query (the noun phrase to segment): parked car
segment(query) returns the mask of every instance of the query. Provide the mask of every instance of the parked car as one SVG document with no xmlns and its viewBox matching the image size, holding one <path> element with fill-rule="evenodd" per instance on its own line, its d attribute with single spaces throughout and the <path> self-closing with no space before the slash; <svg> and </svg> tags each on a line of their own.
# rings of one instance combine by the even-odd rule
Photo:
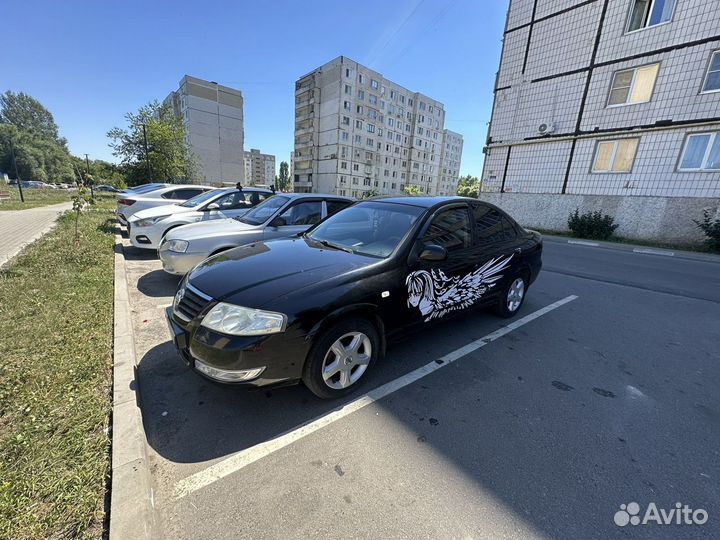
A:
<svg viewBox="0 0 720 540">
<path fill-rule="evenodd" d="M 38 181 L 22 181 L 20 186 L 24 189 L 54 189 L 44 182 Z"/>
<path fill-rule="evenodd" d="M 303 382 L 315 394 L 323 399 L 342 396 L 361 384 L 368 369 L 383 356 L 387 339 L 407 330 L 428 328 L 431 324 L 478 306 L 493 306 L 500 316 L 511 317 L 519 311 L 528 289 L 541 269 L 542 240 L 540 234 L 525 230 L 497 207 L 474 199 L 455 197 L 399 197 L 364 200 L 327 218 L 300 237 L 256 242 L 211 257 L 192 270 L 182 281 L 166 314 L 175 345 L 186 363 L 199 374 L 216 381 L 254 387 Z"/>
<path fill-rule="evenodd" d="M 273 195 L 272 190 L 251 187 L 241 189 L 235 188 L 210 190 L 180 204 L 154 207 L 135 213 L 128 222 L 128 229 L 131 243 L 136 247 L 150 249 L 157 249 L 164 236 L 171 230 L 182 225 L 241 216 L 254 206 Z"/>
<path fill-rule="evenodd" d="M 102 184 L 103 185 L 98 185 L 93 187 L 93 190 L 98 192 L 105 193 L 120 193 L 120 191 L 122 191 L 115 187 L 110 185 L 106 185 Z"/>
<path fill-rule="evenodd" d="M 217 220 L 205 223 L 197 223 L 176 228 L 168 233 L 158 251 L 164 270 L 172 274 L 183 275 L 209 256 L 247 243 L 281 237 L 293 236 L 306 230 L 323 218 L 336 212 L 352 203 L 353 199 L 333 195 L 313 194 L 278 194 L 267 199 L 246 213 L 242 217 Z"/>
<path fill-rule="evenodd" d="M 122 225 L 127 225 L 129 218 L 136 212 L 149 208 L 166 205 L 176 204 L 183 202 L 209 190 L 214 189 L 210 186 L 205 186 L 189 184 L 181 185 L 173 184 L 155 189 L 154 187 L 148 191 L 142 191 L 128 192 L 117 199 L 117 216 Z"/>
</svg>

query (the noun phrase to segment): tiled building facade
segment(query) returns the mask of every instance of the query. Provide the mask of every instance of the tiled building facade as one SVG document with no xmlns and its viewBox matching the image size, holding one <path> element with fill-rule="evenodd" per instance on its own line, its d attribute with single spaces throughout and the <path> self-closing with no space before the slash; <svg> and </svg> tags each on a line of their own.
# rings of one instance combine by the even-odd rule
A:
<svg viewBox="0 0 720 540">
<path fill-rule="evenodd" d="M 443 104 L 422 94 L 410 91 L 385 78 L 380 74 L 345 57 L 339 57 L 297 80 L 295 95 L 295 132 L 293 186 L 295 192 L 321 192 L 360 197 L 366 193 L 400 194 L 406 186 L 413 186 L 430 195 L 440 194 L 442 184 L 451 185 L 450 173 L 445 173 L 445 180 L 441 183 L 445 112 Z M 459 171 L 462 147 L 456 140 L 452 170 Z"/>
<path fill-rule="evenodd" d="M 186 141 L 195 157 L 197 168 L 196 179 L 205 184 L 220 184 L 224 182 L 244 182 L 243 150 L 244 140 L 243 115 L 243 94 L 238 90 L 215 83 L 186 75 L 180 81 L 178 90 L 170 93 L 164 101 L 184 121 L 186 130 Z"/>
<path fill-rule="evenodd" d="M 720 196 L 720 2 L 716 0 L 511 0 L 507 17 L 500 68 L 497 75 L 491 124 L 488 133 L 482 192 L 714 198 Z"/>
<path fill-rule="evenodd" d="M 249 185 L 273 185 L 275 182 L 275 156 L 261 153 L 259 149 L 252 149 L 249 151 L 244 151 L 245 184 Z"/>
</svg>

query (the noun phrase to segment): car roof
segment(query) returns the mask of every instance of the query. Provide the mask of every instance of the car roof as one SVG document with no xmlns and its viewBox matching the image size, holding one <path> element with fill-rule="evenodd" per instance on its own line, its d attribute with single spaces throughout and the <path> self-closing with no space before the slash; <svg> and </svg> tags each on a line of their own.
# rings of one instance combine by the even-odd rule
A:
<svg viewBox="0 0 720 540">
<path fill-rule="evenodd" d="M 302 199 L 307 198 L 327 198 L 343 200 L 349 201 L 351 202 L 356 200 L 350 197 L 333 194 L 317 193 L 286 193 L 276 192 L 275 194 L 290 198 L 292 200 Z"/>
<path fill-rule="evenodd" d="M 408 195 L 404 196 L 383 196 L 368 198 L 363 201 L 391 202 L 390 203 L 402 204 L 425 208 L 430 208 L 448 202 L 476 202 L 479 200 L 473 198 L 457 196 L 417 196 Z"/>
</svg>

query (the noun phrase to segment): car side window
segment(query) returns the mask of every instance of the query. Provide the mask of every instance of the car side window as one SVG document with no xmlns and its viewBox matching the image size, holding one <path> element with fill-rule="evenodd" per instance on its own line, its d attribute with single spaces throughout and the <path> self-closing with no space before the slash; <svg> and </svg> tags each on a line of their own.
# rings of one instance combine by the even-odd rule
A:
<svg viewBox="0 0 720 540">
<path fill-rule="evenodd" d="M 162 195 L 162 197 L 167 199 L 186 200 L 191 198 L 204 192 L 206 190 L 198 189 L 194 189 L 179 189 L 168 192 Z"/>
<path fill-rule="evenodd" d="M 425 244 L 436 244 L 442 246 L 449 252 L 465 248 L 470 247 L 472 238 L 468 213 L 466 208 L 455 208 L 443 211 L 434 217 L 422 239 Z"/>
<path fill-rule="evenodd" d="M 506 216 L 502 216 L 503 231 L 504 235 L 504 240 L 509 241 L 516 239 L 517 233 L 514 227 L 510 221 Z"/>
<path fill-rule="evenodd" d="M 312 225 L 319 222 L 322 216 L 322 205 L 321 201 L 308 201 L 296 204 L 284 211 L 280 216 L 284 221 L 286 226 L 293 225 Z"/>
<path fill-rule="evenodd" d="M 505 240 L 505 234 L 503 226 L 503 216 L 495 209 L 489 206 L 480 204 L 473 207 L 473 211 L 477 241 L 479 245 L 485 245 Z"/>
<path fill-rule="evenodd" d="M 351 203 L 350 201 L 332 200 L 326 200 L 327 210 L 327 215 L 330 216 L 343 209 L 350 205 Z"/>
<path fill-rule="evenodd" d="M 253 206 L 263 201 L 273 194 L 255 192 L 253 196 L 252 202 Z"/>
</svg>

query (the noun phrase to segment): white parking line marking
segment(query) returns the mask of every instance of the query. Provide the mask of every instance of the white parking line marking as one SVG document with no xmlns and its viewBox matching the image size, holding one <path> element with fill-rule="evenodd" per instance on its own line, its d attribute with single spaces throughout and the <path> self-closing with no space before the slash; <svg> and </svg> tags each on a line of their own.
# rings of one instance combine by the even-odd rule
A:
<svg viewBox="0 0 720 540">
<path fill-rule="evenodd" d="M 667 251 L 663 251 L 650 249 L 634 248 L 633 251 L 634 253 L 649 254 L 666 256 L 670 256 L 670 257 L 674 256 L 674 252 Z"/>
<path fill-rule="evenodd" d="M 578 298 L 576 295 L 570 295 L 519 319 L 491 333 L 375 389 L 336 410 L 313 420 L 279 436 L 236 453 L 188 477 L 175 483 L 175 498 L 180 499 L 225 477 L 232 474 L 282 448 L 335 422 L 428 375 L 524 325 Z"/>
<path fill-rule="evenodd" d="M 567 240 L 568 244 L 585 245 L 585 246 L 598 247 L 599 245 L 598 243 L 579 240 Z"/>
</svg>

